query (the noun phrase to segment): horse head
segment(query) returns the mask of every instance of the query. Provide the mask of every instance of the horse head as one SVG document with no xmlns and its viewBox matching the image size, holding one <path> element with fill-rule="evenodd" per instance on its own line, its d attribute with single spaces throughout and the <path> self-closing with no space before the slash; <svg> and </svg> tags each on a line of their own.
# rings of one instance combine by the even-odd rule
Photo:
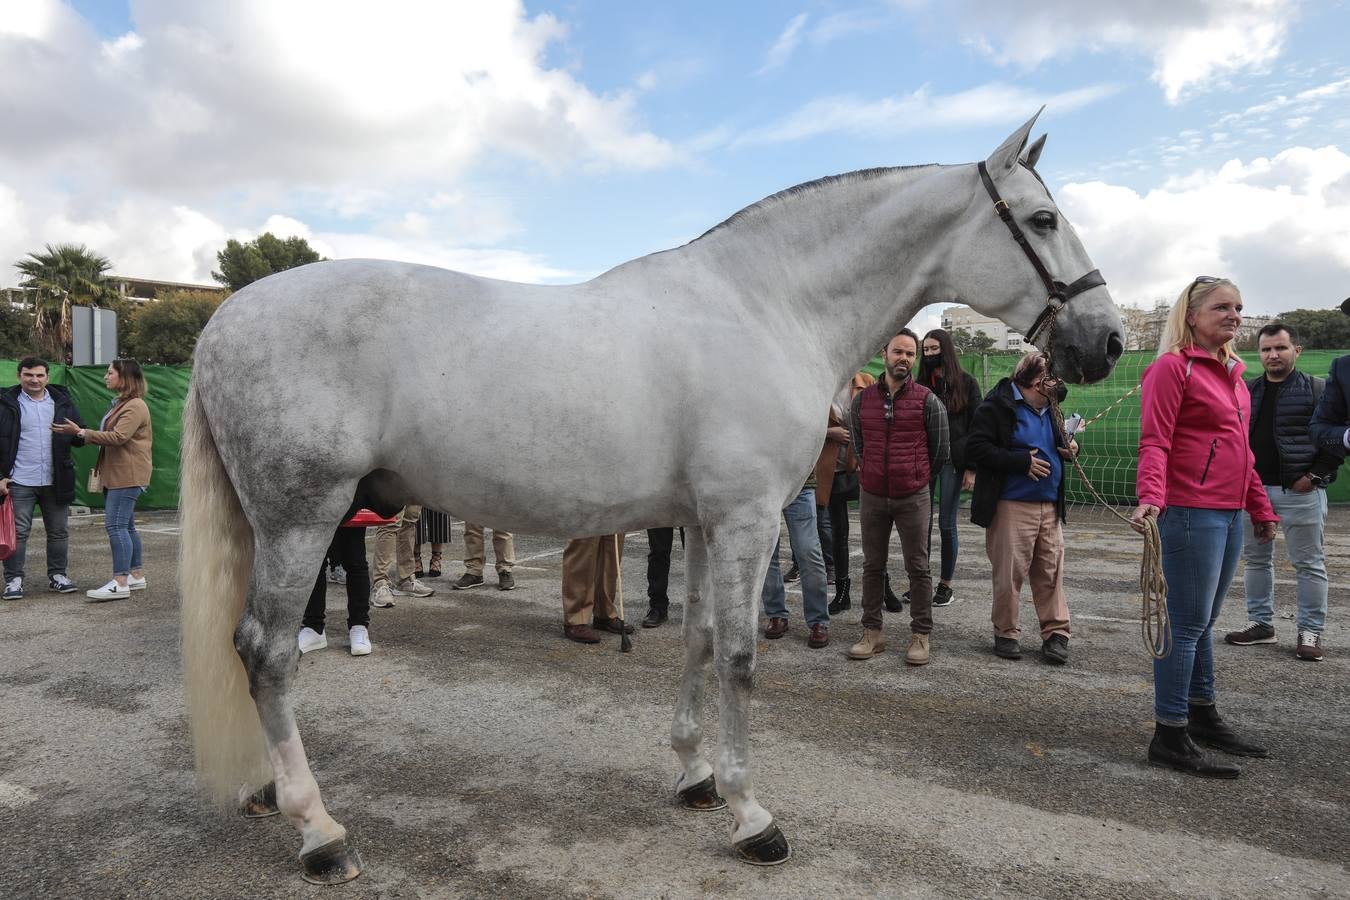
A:
<svg viewBox="0 0 1350 900">
<path fill-rule="evenodd" d="M 949 276 L 957 296 L 982 313 L 997 317 L 1023 334 L 1031 344 L 1050 352 L 1055 373 L 1070 383 L 1096 382 L 1108 376 L 1124 349 L 1122 322 L 1110 294 L 1070 223 L 1057 206 L 1035 168 L 1045 144 L 1044 134 L 1027 150 L 1028 139 L 1039 112 L 972 171 L 972 200 L 964 232 L 970 239 L 958 242 Z"/>
</svg>

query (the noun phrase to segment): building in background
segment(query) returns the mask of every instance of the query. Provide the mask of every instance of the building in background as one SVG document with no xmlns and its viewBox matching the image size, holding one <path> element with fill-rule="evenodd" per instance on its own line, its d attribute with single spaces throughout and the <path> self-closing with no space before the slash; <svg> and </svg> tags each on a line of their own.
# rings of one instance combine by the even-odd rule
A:
<svg viewBox="0 0 1350 900">
<path fill-rule="evenodd" d="M 999 320 L 980 313 L 967 306 L 954 306 L 942 311 L 941 327 L 950 333 L 959 349 L 964 349 L 961 345 L 969 343 L 959 339 L 958 334 L 972 338 L 981 332 L 993 342 L 987 350 L 1023 352 L 1027 346 L 1022 335 Z"/>
</svg>

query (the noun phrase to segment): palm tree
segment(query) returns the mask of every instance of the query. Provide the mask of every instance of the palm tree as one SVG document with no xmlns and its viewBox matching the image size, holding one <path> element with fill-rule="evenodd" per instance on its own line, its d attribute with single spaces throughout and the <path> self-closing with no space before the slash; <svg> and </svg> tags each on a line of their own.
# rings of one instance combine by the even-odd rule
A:
<svg viewBox="0 0 1350 900">
<path fill-rule="evenodd" d="M 24 277 L 19 286 L 31 290 L 34 301 L 33 337 L 41 350 L 63 361 L 71 341 L 71 304 L 96 306 L 112 298 L 113 292 L 105 276 L 112 265 L 105 256 L 94 253 L 81 244 L 48 244 L 43 252 L 30 252 L 28 258 L 17 262 L 15 266 Z"/>
</svg>

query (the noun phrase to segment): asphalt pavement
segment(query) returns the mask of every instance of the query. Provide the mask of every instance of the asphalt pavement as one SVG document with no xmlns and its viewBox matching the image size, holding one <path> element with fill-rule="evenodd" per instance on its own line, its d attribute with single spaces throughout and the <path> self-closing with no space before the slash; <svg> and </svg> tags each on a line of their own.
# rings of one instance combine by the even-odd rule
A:
<svg viewBox="0 0 1350 900">
<path fill-rule="evenodd" d="M 1245 761 L 1238 781 L 1210 782 L 1146 766 L 1144 752 L 1152 730 L 1151 668 L 1140 637 L 1137 579 L 1141 539 L 1104 515 L 1076 510 L 1068 530 L 1068 583 L 1074 633 L 1067 667 L 1043 664 L 1030 603 L 1023 601 L 1023 660 L 993 657 L 983 533 L 964 523 L 954 605 L 935 611 L 932 664 L 916 669 L 903 664 L 908 615 L 886 616 L 890 651 L 866 662 L 843 655 L 860 633 L 859 604 L 834 620 L 829 648 L 808 649 L 797 585 L 790 594 L 791 630 L 783 640 L 760 642 L 753 716 L 755 792 L 792 841 L 793 859 L 771 870 L 741 865 L 729 855 L 730 813 L 691 813 L 676 806 L 669 726 L 682 659 L 683 557 L 677 540 L 672 574 L 673 624 L 637 633 L 633 653 L 619 653 L 618 638 L 583 647 L 561 636 L 559 540 L 518 536 L 517 591 L 450 590 L 463 551 L 460 525 L 434 596 L 372 611 L 372 656 L 347 654 L 344 589 L 329 587 L 329 647 L 302 658 L 294 692 L 301 732 L 327 804 L 365 860 L 361 878 L 340 888 L 311 887 L 299 878 L 297 833 L 280 818 L 249 821 L 215 811 L 197 793 L 180 685 L 177 643 L 177 520 L 169 513 L 140 514 L 150 588 L 126 601 L 96 604 L 46 591 L 42 531 L 30 542 L 26 598 L 0 604 L 0 896 L 11 897 L 769 897 L 1350 897 L 1350 601 L 1350 510 L 1334 507 L 1326 541 L 1332 581 L 1325 662 L 1294 660 L 1293 573 L 1279 550 L 1278 645 L 1216 648 L 1220 711 L 1245 733 L 1269 743 L 1271 758 Z M 110 561 L 100 515 L 74 520 L 70 574 L 84 589 L 105 582 Z M 628 537 L 623 572 L 629 621 L 645 614 L 645 534 Z M 1222 632 L 1245 624 L 1240 572 L 1218 626 Z M 708 705 L 708 734 L 716 736 L 714 687 Z"/>
</svg>

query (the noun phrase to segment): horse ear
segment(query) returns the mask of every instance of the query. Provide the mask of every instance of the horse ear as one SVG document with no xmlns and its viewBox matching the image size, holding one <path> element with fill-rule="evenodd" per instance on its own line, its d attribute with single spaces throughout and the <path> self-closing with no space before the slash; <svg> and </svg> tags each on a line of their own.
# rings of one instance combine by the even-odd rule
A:
<svg viewBox="0 0 1350 900">
<path fill-rule="evenodd" d="M 986 166 L 991 176 L 997 179 L 1011 172 L 1017 164 L 1023 150 L 1026 146 L 1031 129 L 1044 108 L 1043 105 L 1034 116 L 1005 140 L 1002 145 L 986 160 Z"/>
<path fill-rule="evenodd" d="M 1038 161 L 1043 150 L 1047 135 L 1043 133 L 1037 140 L 1033 142 L 1027 152 L 1025 162 L 1028 167 L 1034 169 Z"/>
</svg>

